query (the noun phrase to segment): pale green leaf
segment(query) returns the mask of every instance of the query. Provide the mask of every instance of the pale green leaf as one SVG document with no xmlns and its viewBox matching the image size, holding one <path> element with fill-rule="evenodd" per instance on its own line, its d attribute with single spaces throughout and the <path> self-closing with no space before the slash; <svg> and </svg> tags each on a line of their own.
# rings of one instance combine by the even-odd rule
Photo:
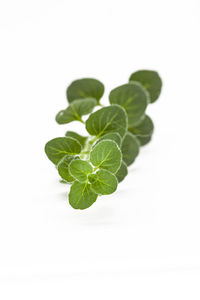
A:
<svg viewBox="0 0 200 300">
<path fill-rule="evenodd" d="M 58 124 L 65 124 L 69 123 L 73 121 L 79 121 L 83 122 L 81 117 L 88 114 L 92 111 L 96 104 L 96 100 L 92 98 L 86 98 L 88 99 L 84 99 L 84 101 L 80 100 L 76 100 L 71 103 L 67 108 L 67 109 L 60 111 L 56 116 L 56 120 Z"/>
<path fill-rule="evenodd" d="M 70 137 L 59 137 L 49 141 L 45 146 L 45 152 L 48 158 L 55 164 L 57 164 L 64 156 L 68 154 L 73 155 L 79 154 L 80 153 L 82 148 L 79 142 L 76 140 Z"/>
<path fill-rule="evenodd" d="M 118 182 L 124 181 L 122 180 L 127 176 L 128 172 L 128 169 L 126 164 L 124 164 L 126 163 L 122 161 L 122 162 L 120 167 L 115 175 L 117 178 Z"/>
<path fill-rule="evenodd" d="M 97 145 L 95 145 L 90 154 L 90 160 L 92 164 L 96 167 L 96 169 L 100 168 L 102 169 L 106 169 L 111 172 L 114 173 L 119 169 L 121 162 L 121 153 L 120 149 L 117 144 L 113 141 L 109 140 L 102 140 L 104 141 L 100 141 Z"/>
<path fill-rule="evenodd" d="M 91 206 L 96 200 L 98 195 L 96 193 L 95 194 L 91 188 L 91 184 L 87 183 L 88 182 L 82 183 L 75 181 L 72 185 L 70 190 L 69 197 L 69 202 L 71 206 L 75 209 L 85 209 Z"/>
<path fill-rule="evenodd" d="M 141 85 L 137 83 L 132 83 L 134 84 L 125 84 L 116 88 L 111 91 L 109 96 L 109 100 L 111 104 L 118 104 L 122 106 L 126 111 L 128 116 L 128 124 L 131 125 L 137 124 L 140 120 L 146 109 L 148 102 L 148 95 L 144 89 Z"/>
<path fill-rule="evenodd" d="M 65 155 L 59 162 L 57 166 L 58 172 L 61 177 L 62 178 L 68 182 L 70 183 L 74 181 L 75 180 L 71 175 L 69 172 L 69 165 L 71 161 L 75 159 L 75 156 L 71 155 Z"/>
<path fill-rule="evenodd" d="M 99 81 L 95 79 L 91 78 L 82 78 L 84 79 L 79 79 L 72 82 L 69 87 L 68 87 L 66 92 L 69 103 L 75 100 L 80 99 L 90 98 L 91 97 L 96 99 L 99 104 L 99 100 L 102 96 L 104 92 L 104 85 Z"/>
<path fill-rule="evenodd" d="M 69 168 L 70 174 L 77 180 L 81 182 L 83 182 L 87 181 L 88 174 L 93 172 L 93 169 L 91 165 L 86 161 L 79 159 L 75 160 L 74 160 L 70 163 Z"/>
<path fill-rule="evenodd" d="M 114 132 L 115 132 L 119 133 L 121 137 L 123 137 L 127 129 L 127 116 L 125 111 L 121 106 L 117 105 L 110 105 L 112 106 L 105 107 L 91 114 L 86 122 L 86 128 L 88 132 L 92 135 L 100 137 L 101 136 L 107 133 Z"/>
<path fill-rule="evenodd" d="M 105 170 L 101 169 L 94 174 L 89 175 L 88 178 L 91 183 L 91 187 L 94 192 L 100 195 L 104 195 L 111 194 L 115 192 L 117 188 L 118 182 L 116 178 L 112 173 L 107 170 Z"/>
<path fill-rule="evenodd" d="M 135 159 L 139 153 L 139 143 L 136 137 L 132 134 L 128 132 L 127 132 L 124 138 L 123 139 L 121 148 L 122 154 L 122 158 L 123 160 L 126 164 L 128 166 L 133 163 Z"/>
<path fill-rule="evenodd" d="M 159 75 L 156 71 L 148 70 L 141 70 L 134 73 L 130 76 L 129 81 L 136 81 L 142 84 L 145 89 L 149 92 L 150 98 L 151 103 L 155 102 L 158 98 L 161 92 L 162 87 L 162 83 L 161 79 Z"/>
</svg>

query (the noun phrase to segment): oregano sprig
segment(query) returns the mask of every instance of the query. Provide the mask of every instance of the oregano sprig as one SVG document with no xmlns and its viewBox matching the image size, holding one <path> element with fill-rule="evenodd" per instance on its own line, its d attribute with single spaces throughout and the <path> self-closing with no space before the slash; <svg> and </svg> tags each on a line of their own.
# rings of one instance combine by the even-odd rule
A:
<svg viewBox="0 0 200 300">
<path fill-rule="evenodd" d="M 67 89 L 66 94 L 69 105 L 65 109 L 60 111 L 56 116 L 56 120 L 58 124 L 66 124 L 76 121 L 81 122 L 88 132 L 88 136 L 83 136 L 73 131 L 68 130 L 63 137 L 58 137 L 51 140 L 45 145 L 45 151 L 47 156 L 56 167 L 62 182 L 71 185 L 69 195 L 69 202 L 72 207 L 76 209 L 85 209 L 91 206 L 96 200 L 99 195 L 107 195 L 115 192 L 119 183 L 128 175 L 128 168 L 136 159 L 140 151 L 140 147 L 148 143 L 151 139 L 153 134 L 154 128 L 153 122 L 150 117 L 146 114 L 146 110 L 149 105 L 157 100 L 161 92 L 162 82 L 158 73 L 154 71 L 146 70 L 141 70 L 131 74 L 128 82 L 112 90 L 109 95 L 110 106 L 99 108 L 103 105 L 99 102 L 104 93 L 104 85 L 99 81 L 95 79 L 89 78 L 80 79 L 72 82 Z M 86 122 L 82 121 L 84 115 L 88 115 Z M 97 110 L 94 113 L 95 106 Z"/>
</svg>

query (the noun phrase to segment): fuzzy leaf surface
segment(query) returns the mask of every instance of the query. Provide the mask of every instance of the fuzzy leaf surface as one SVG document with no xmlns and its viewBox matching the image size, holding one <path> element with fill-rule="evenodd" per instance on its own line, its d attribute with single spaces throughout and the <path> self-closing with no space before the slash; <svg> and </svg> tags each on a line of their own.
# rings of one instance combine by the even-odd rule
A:
<svg viewBox="0 0 200 300">
<path fill-rule="evenodd" d="M 123 137 L 127 129 L 127 117 L 126 113 L 124 109 L 118 105 L 110 105 L 110 106 L 102 108 L 95 112 L 90 115 L 86 122 L 86 128 L 90 135 L 97 136 L 99 137 L 107 133 L 114 132 L 115 132 L 119 133 L 121 137 Z"/>
<path fill-rule="evenodd" d="M 87 178 L 88 174 L 93 172 L 93 168 L 92 167 L 87 161 L 79 159 L 72 161 L 69 166 L 69 170 L 72 176 L 77 180 L 81 182 L 83 182 L 87 181 Z"/>
<path fill-rule="evenodd" d="M 87 137 L 80 135 L 77 133 L 73 131 L 67 131 L 65 134 L 66 137 L 71 137 L 78 141 L 81 145 L 83 147 L 84 147 L 87 140 Z"/>
<path fill-rule="evenodd" d="M 112 132 L 108 133 L 104 135 L 99 138 L 96 144 L 100 142 L 101 141 L 106 139 L 107 140 L 111 140 L 115 141 L 118 145 L 119 147 L 121 146 L 121 142 L 122 140 L 120 135 L 118 134 L 120 133 L 115 132 Z"/>
<path fill-rule="evenodd" d="M 109 96 L 109 100 L 111 104 L 118 104 L 122 106 L 126 111 L 128 116 L 128 124 L 131 125 L 137 124 L 140 120 L 146 109 L 148 102 L 148 95 L 141 85 L 137 83 L 132 83 L 134 84 L 125 84 L 116 88 L 111 91 Z"/>
<path fill-rule="evenodd" d="M 128 170 L 127 166 L 123 160 L 119 169 L 115 175 L 117 177 L 118 183 L 119 183 L 124 180 L 124 179 L 127 175 L 128 174 Z"/>
<path fill-rule="evenodd" d="M 104 90 L 104 85 L 99 81 L 95 79 L 91 78 L 84 78 L 82 79 L 81 79 L 73 81 L 67 89 L 66 93 L 69 104 L 70 103 L 75 100 L 80 99 L 90 98 L 91 97 L 96 99 L 99 104 L 99 101 L 102 96 L 103 96 Z"/>
<path fill-rule="evenodd" d="M 120 166 L 122 157 L 121 158 L 121 153 L 120 149 L 117 144 L 113 141 L 109 140 L 104 140 L 95 145 L 90 154 L 90 160 L 91 162 L 96 168 L 105 169 L 113 173 L 116 173 Z"/>
<path fill-rule="evenodd" d="M 91 187 L 94 192 L 100 195 L 105 195 L 114 193 L 116 191 L 118 183 L 116 176 L 107 170 L 105 170 L 101 169 L 94 174 L 89 175 L 88 178 L 91 183 Z"/>
<path fill-rule="evenodd" d="M 85 101 L 80 100 L 76 100 L 71 103 L 65 110 L 61 110 L 56 116 L 56 120 L 58 124 L 65 124 L 69 123 L 73 121 L 82 121 L 82 120 L 81 116 L 89 114 L 92 111 L 96 104 L 96 100 L 93 98 L 87 98 L 83 100 Z"/>
<path fill-rule="evenodd" d="M 75 180 L 71 175 L 69 172 L 69 165 L 71 161 L 75 158 L 75 156 L 69 155 L 65 155 L 59 162 L 57 166 L 58 172 L 62 179 L 63 179 L 69 183 L 73 182 Z"/>
<path fill-rule="evenodd" d="M 136 81 L 142 84 L 143 87 L 149 92 L 150 98 L 151 103 L 155 102 L 158 98 L 161 92 L 162 86 L 162 81 L 159 75 L 156 71 L 148 70 L 142 70 L 135 72 L 130 76 L 129 81 Z"/>
<path fill-rule="evenodd" d="M 68 154 L 73 155 L 79 154 L 80 153 L 82 148 L 80 143 L 76 140 L 70 137 L 59 137 L 49 141 L 45 146 L 45 152 L 47 156 L 54 164 L 58 164 L 58 163 L 64 156 Z"/>
<path fill-rule="evenodd" d="M 84 182 L 86 183 L 81 183 L 77 181 L 75 181 L 72 185 L 70 189 L 69 198 L 69 202 L 71 206 L 75 209 L 85 209 L 91 206 L 96 200 L 98 195 L 96 193 L 95 194 L 91 188 L 91 184 Z"/>
<path fill-rule="evenodd" d="M 136 137 L 132 134 L 128 132 L 127 132 L 122 142 L 121 150 L 122 152 L 122 156 L 123 160 L 126 164 L 128 166 L 132 164 L 139 153 L 139 146 L 140 146 L 138 141 Z"/>
</svg>

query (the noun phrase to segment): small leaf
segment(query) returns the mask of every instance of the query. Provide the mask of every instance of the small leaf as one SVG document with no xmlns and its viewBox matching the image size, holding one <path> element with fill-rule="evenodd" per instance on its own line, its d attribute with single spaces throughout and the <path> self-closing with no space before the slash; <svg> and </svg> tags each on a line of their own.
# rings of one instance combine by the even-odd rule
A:
<svg viewBox="0 0 200 300">
<path fill-rule="evenodd" d="M 107 133 L 112 132 L 117 132 L 119 133 L 121 137 L 123 137 L 127 129 L 127 116 L 125 111 L 121 106 L 117 105 L 113 105 L 106 107 L 102 108 L 95 112 L 91 114 L 86 122 L 86 128 L 88 132 L 92 135 L 100 137 L 101 136 Z"/>
<path fill-rule="evenodd" d="M 69 170 L 72 176 L 77 180 L 81 182 L 83 182 L 87 181 L 87 178 L 88 174 L 93 172 L 93 169 L 91 165 L 86 161 L 79 159 L 72 161 L 69 166 Z"/>
<path fill-rule="evenodd" d="M 75 181 L 72 185 L 70 190 L 69 197 L 69 202 L 71 206 L 75 209 L 85 209 L 91 206 L 96 200 L 98 195 L 92 191 L 91 186 L 91 184 L 86 183 L 88 182 L 82 183 Z"/>
<path fill-rule="evenodd" d="M 101 141 L 106 139 L 107 140 L 111 140 L 115 141 L 118 145 L 120 148 L 121 144 L 121 135 L 120 137 L 119 133 L 115 132 L 112 132 L 108 133 L 102 136 L 97 140 L 96 144 L 100 142 Z"/>
<path fill-rule="evenodd" d="M 161 93 L 162 83 L 161 79 L 159 75 L 156 71 L 146 70 L 141 70 L 134 73 L 130 76 L 129 81 L 136 81 L 142 84 L 144 88 L 146 88 L 149 93 L 150 97 L 150 102 L 152 103 L 156 101 Z"/>
<path fill-rule="evenodd" d="M 113 104 L 118 104 L 122 106 L 126 111 L 128 116 L 128 124 L 131 125 L 137 124 L 140 120 L 146 109 L 148 102 L 148 96 L 146 92 L 142 87 L 141 85 L 137 83 L 132 83 L 134 84 L 125 84 L 116 88 L 110 92 L 109 99 L 110 103 Z"/>
<path fill-rule="evenodd" d="M 106 170 L 101 169 L 94 174 L 90 174 L 88 177 L 88 178 L 91 183 L 91 187 L 94 192 L 101 195 L 105 195 L 114 193 L 116 191 L 118 183 L 116 177 L 110 172 Z"/>
<path fill-rule="evenodd" d="M 119 169 L 115 175 L 117 178 L 119 184 L 125 177 L 126 177 L 128 173 L 128 169 L 126 164 L 124 164 L 126 163 L 122 161 L 121 165 Z"/>
<path fill-rule="evenodd" d="M 58 124 L 66 124 L 76 120 L 79 121 L 83 122 L 81 117 L 88 114 L 92 111 L 96 104 L 96 100 L 92 98 L 88 98 L 83 101 L 81 100 L 76 100 L 71 103 L 67 108 L 67 109 L 60 111 L 56 116 L 56 120 Z"/>
<path fill-rule="evenodd" d="M 79 142 L 76 140 L 70 137 L 59 137 L 49 141 L 45 146 L 45 152 L 48 158 L 55 164 L 56 164 L 67 154 L 73 155 L 78 154 L 81 152 L 81 148 L 82 148 Z"/>
<path fill-rule="evenodd" d="M 140 144 L 140 146 L 143 146 L 147 144 L 151 141 L 152 137 L 152 135 L 148 136 L 141 137 L 143 136 L 138 136 L 137 138 Z"/>
<path fill-rule="evenodd" d="M 84 99 L 89 97 L 95 98 L 99 104 L 99 100 L 102 96 L 104 92 L 104 85 L 99 81 L 95 79 L 89 78 L 84 78 L 82 79 L 76 80 L 71 83 L 66 92 L 69 104 L 70 103 L 77 99 Z"/>
<path fill-rule="evenodd" d="M 69 165 L 72 160 L 74 160 L 75 156 L 69 155 L 65 155 L 59 162 L 57 166 L 59 175 L 65 180 L 70 183 L 73 182 L 74 182 L 75 179 L 73 178 L 69 172 Z"/>
<path fill-rule="evenodd" d="M 82 136 L 78 134 L 75 132 L 71 131 L 67 131 L 65 134 L 66 137 L 71 137 L 75 139 L 80 143 L 82 147 L 84 147 L 88 138 L 84 136 Z"/>
<path fill-rule="evenodd" d="M 145 137 L 151 136 L 153 132 L 154 126 L 152 121 L 150 117 L 146 115 L 145 116 L 139 125 L 135 126 L 132 126 L 128 128 L 128 132 L 129 131 L 138 137 L 138 136 Z"/>
<path fill-rule="evenodd" d="M 122 142 L 121 150 L 122 152 L 122 156 L 123 160 L 126 164 L 128 166 L 133 163 L 135 159 L 139 153 L 139 143 L 136 137 L 132 134 L 128 132 L 127 132 Z"/>
<path fill-rule="evenodd" d="M 119 169 L 121 162 L 121 152 L 118 146 L 114 141 L 108 140 L 104 140 L 95 145 L 90 154 L 90 160 L 95 167 L 98 168 L 106 169 L 111 172 L 114 173 Z"/>
</svg>

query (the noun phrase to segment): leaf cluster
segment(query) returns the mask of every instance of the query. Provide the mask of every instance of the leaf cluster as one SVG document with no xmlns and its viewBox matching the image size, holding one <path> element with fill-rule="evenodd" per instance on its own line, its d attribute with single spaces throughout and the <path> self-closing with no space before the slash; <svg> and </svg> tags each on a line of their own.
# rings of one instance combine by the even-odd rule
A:
<svg viewBox="0 0 200 300">
<path fill-rule="evenodd" d="M 147 107 L 158 99 L 162 86 L 162 82 L 157 72 L 148 70 L 141 70 L 132 74 L 129 79 L 128 83 L 124 84 L 113 89 L 109 95 L 110 106 L 103 107 L 100 101 L 104 93 L 104 85 L 99 81 L 95 79 L 89 78 L 80 79 L 72 82 L 67 89 L 66 94 L 69 106 L 56 114 L 56 122 L 59 124 L 67 124 L 74 121 L 78 121 L 83 123 L 88 134 L 87 136 L 83 136 L 73 131 L 67 131 L 63 137 L 58 137 L 51 140 L 45 145 L 45 152 L 50 161 L 55 165 L 63 183 L 71 184 L 69 195 L 69 202 L 72 207 L 76 209 L 85 209 L 91 206 L 96 200 L 98 196 L 111 194 L 115 192 L 119 183 L 124 180 L 128 173 L 128 167 L 134 162 L 138 155 L 141 147 L 147 144 L 152 138 L 154 127 L 152 120 L 146 113 Z M 86 121 L 82 120 L 84 115 L 88 115 Z"/>
</svg>

